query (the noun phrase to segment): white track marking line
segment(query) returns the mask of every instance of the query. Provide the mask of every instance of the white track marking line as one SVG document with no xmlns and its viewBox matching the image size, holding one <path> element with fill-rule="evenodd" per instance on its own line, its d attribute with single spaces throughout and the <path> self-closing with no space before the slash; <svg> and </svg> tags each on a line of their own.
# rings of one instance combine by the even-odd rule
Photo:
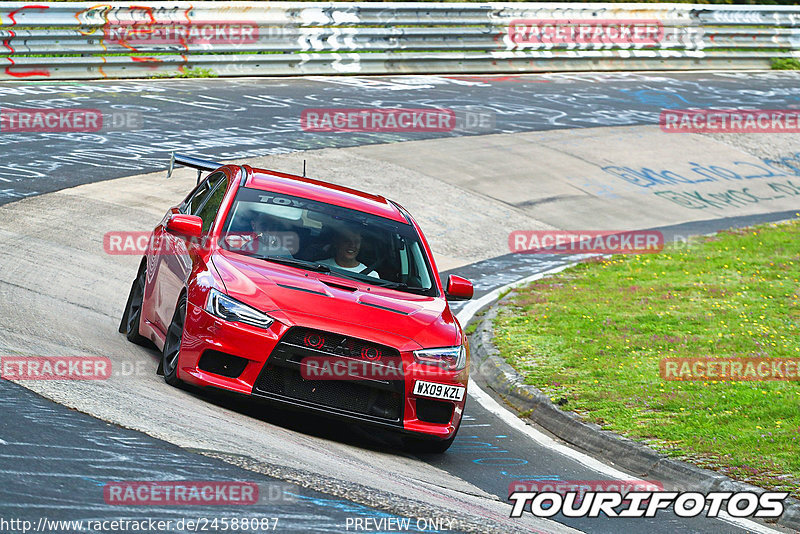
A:
<svg viewBox="0 0 800 534">
<path fill-rule="evenodd" d="M 641 479 L 634 477 L 605 464 L 589 455 L 582 453 L 557 442 L 552 438 L 529 425 L 503 407 L 476 384 L 470 381 L 470 395 L 485 408 L 509 426 L 521 432 L 542 446 L 559 453 L 595 471 L 617 480 L 636 481 L 642 481 Z"/>
<path fill-rule="evenodd" d="M 746 529 L 751 532 L 756 532 L 762 534 L 771 534 L 778 533 L 780 532 L 750 520 L 742 518 L 735 518 L 723 511 L 720 511 L 718 519 L 733 525 L 737 527 Z"/>
<path fill-rule="evenodd" d="M 0 439 L 0 445 L 7 445 L 8 443 L 2 439 Z"/>
<path fill-rule="evenodd" d="M 641 481 L 642 480 L 603 463 L 595 458 L 557 442 L 545 434 L 535 429 L 496 401 L 473 381 L 469 381 L 468 394 L 489 411 L 509 426 L 519 431 L 532 439 L 541 446 L 561 454 L 597 472 L 618 480 Z M 523 285 L 561 271 L 572 266 L 568 264 L 527 277 L 496 289 L 474 301 L 470 301 L 457 315 L 459 322 L 463 325 L 467 324 L 478 310 L 498 297 L 501 293 L 519 285 Z M 717 519 L 744 529 L 762 534 L 780 534 L 780 531 L 775 530 L 756 522 L 742 518 L 735 518 L 721 511 Z"/>
</svg>

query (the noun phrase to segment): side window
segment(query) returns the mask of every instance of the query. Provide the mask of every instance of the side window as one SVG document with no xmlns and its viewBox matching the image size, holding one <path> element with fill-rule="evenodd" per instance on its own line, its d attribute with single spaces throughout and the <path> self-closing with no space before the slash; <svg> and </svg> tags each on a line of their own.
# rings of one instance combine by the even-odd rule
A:
<svg viewBox="0 0 800 534">
<path fill-rule="evenodd" d="M 396 241 L 399 246 L 396 252 L 399 258 L 399 278 L 399 282 L 407 283 L 409 279 L 410 269 L 409 246 L 401 236 L 397 235 L 397 239 Z"/>
<path fill-rule="evenodd" d="M 195 215 L 199 215 L 203 221 L 202 229 L 204 233 L 209 230 L 215 219 L 222 202 L 227 189 L 227 180 L 220 180 L 212 190 L 206 202 L 201 206 L 199 212 Z"/>
<path fill-rule="evenodd" d="M 209 175 L 195 190 L 185 201 L 181 211 L 188 214 L 197 215 L 205 202 L 209 197 L 211 192 L 220 181 L 224 181 L 225 175 L 221 172 Z"/>
<path fill-rule="evenodd" d="M 432 282 L 429 273 L 424 267 L 426 264 L 422 250 L 420 246 L 419 242 L 414 242 L 411 246 L 411 255 L 414 261 L 410 264 L 413 270 L 409 274 L 409 285 L 417 285 L 421 287 L 428 288 L 432 287 Z"/>
<path fill-rule="evenodd" d="M 187 202 L 186 213 L 196 215 L 205 200 L 208 196 L 210 190 L 208 182 L 204 181 Z"/>
</svg>

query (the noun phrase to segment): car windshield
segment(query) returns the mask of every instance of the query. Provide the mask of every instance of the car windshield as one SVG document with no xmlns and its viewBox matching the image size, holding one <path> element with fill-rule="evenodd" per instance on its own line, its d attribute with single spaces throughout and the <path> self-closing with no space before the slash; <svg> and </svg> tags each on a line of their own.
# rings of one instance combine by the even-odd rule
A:
<svg viewBox="0 0 800 534">
<path fill-rule="evenodd" d="M 267 191 L 242 187 L 239 191 L 229 212 L 219 246 L 228 250 L 303 269 L 324 272 L 406 292 L 431 296 L 438 296 L 430 266 L 415 229 L 412 225 L 333 205 L 303 198 L 277 194 Z"/>
</svg>

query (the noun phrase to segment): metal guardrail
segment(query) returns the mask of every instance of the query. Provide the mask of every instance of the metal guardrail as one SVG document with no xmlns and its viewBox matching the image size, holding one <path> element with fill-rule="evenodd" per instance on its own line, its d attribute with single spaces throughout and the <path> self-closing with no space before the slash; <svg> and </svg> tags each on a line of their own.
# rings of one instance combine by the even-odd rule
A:
<svg viewBox="0 0 800 534">
<path fill-rule="evenodd" d="M 78 2 L 39 4 L 0 1 L 0 79 L 137 78 L 177 74 L 198 66 L 220 75 L 302 75 L 428 73 L 502 73 L 576 70 L 741 69 L 769 67 L 770 57 L 800 57 L 800 6 L 751 6 L 672 4 L 478 3 L 379 3 L 235 2 L 150 2 L 99 4 Z M 616 33 L 628 27 L 628 36 Z"/>
</svg>

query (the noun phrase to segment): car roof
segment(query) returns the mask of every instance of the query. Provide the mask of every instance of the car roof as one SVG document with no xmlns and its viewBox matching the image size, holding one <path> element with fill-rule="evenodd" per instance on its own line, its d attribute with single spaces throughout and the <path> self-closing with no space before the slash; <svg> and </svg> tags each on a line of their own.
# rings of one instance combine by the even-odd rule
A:
<svg viewBox="0 0 800 534">
<path fill-rule="evenodd" d="M 408 220 L 396 205 L 382 196 L 367 193 L 357 190 L 323 181 L 305 177 L 264 169 L 253 168 L 245 165 L 248 177 L 244 185 L 246 187 L 310 199 L 379 216 L 408 224 Z"/>
</svg>

